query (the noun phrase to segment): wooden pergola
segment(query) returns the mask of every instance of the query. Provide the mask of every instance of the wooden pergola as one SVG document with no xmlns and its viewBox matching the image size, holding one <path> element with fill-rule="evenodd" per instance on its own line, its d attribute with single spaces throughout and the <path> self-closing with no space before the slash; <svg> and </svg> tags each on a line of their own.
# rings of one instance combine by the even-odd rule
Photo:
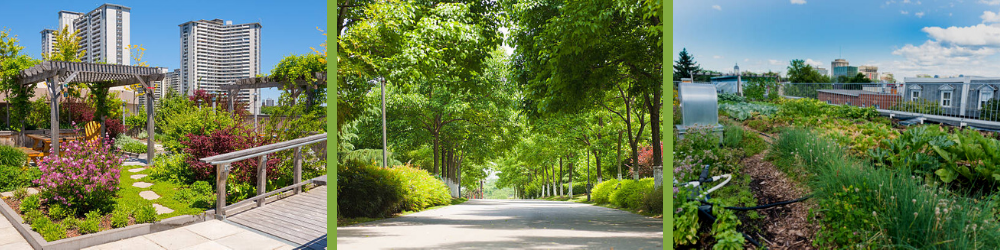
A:
<svg viewBox="0 0 1000 250">
<path fill-rule="evenodd" d="M 31 85 L 41 82 L 46 82 L 49 91 L 51 114 L 51 150 L 58 155 L 59 149 L 59 100 L 66 85 L 70 83 L 112 82 L 101 88 L 108 88 L 136 84 L 140 84 L 148 90 L 145 91 L 147 112 L 147 131 L 154 132 L 153 105 L 154 94 L 151 90 L 151 82 L 163 80 L 164 76 L 157 68 L 122 65 L 74 62 L 50 61 L 45 61 L 20 72 L 17 80 L 18 84 Z M 147 160 L 151 162 L 155 151 L 153 140 L 149 138 L 147 145 Z M 102 131 L 105 130 L 104 118 L 102 116 Z"/>
<path fill-rule="evenodd" d="M 231 84 L 227 85 L 223 85 L 219 87 L 222 90 L 227 92 L 230 97 L 229 100 L 229 111 L 234 112 L 235 98 L 239 91 L 246 89 L 256 89 L 288 86 L 290 82 L 286 81 L 280 81 L 269 76 L 264 76 L 262 77 L 254 77 L 238 79 Z M 320 84 L 326 84 L 327 78 L 327 74 L 324 72 L 314 72 L 313 75 L 315 81 L 310 82 L 303 79 L 294 80 L 296 88 L 290 90 L 293 97 L 296 97 L 304 91 L 307 93 L 310 107 L 313 99 L 311 90 L 318 88 Z"/>
</svg>

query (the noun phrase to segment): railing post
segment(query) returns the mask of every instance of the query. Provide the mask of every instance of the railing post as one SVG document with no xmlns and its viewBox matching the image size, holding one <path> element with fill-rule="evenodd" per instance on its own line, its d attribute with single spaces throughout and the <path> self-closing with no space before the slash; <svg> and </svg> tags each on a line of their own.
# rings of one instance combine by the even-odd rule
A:
<svg viewBox="0 0 1000 250">
<path fill-rule="evenodd" d="M 267 154 L 260 156 L 260 160 L 258 168 L 258 181 L 257 194 L 258 196 L 263 195 L 266 191 L 266 173 L 267 165 L 266 167 L 267 161 Z M 263 206 L 266 199 L 266 197 L 260 197 L 257 202 L 257 207 Z"/>
<path fill-rule="evenodd" d="M 302 161 L 303 161 L 301 153 L 301 146 L 296 148 L 294 158 L 293 181 L 294 185 L 300 183 L 302 178 Z M 301 192 L 301 186 L 294 188 L 294 194 L 297 194 Z"/>
<path fill-rule="evenodd" d="M 231 164 L 227 163 L 222 165 L 217 165 L 217 192 L 216 213 L 216 218 L 220 220 L 224 220 L 226 216 L 225 210 L 226 202 L 226 182 L 228 175 L 230 165 Z"/>
</svg>

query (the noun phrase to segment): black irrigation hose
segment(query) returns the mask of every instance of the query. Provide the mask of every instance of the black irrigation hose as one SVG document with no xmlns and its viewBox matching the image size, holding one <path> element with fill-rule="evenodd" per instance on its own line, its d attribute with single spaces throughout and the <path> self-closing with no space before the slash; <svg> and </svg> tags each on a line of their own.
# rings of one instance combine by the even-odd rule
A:
<svg viewBox="0 0 1000 250">
<path fill-rule="evenodd" d="M 732 210 L 743 211 L 762 209 L 776 206 L 789 204 L 806 200 L 812 196 L 813 195 L 808 195 L 806 196 L 792 200 L 779 202 L 763 205 L 752 207 L 724 207 L 724 208 Z"/>
<path fill-rule="evenodd" d="M 764 246 L 762 244 L 755 240 L 749 235 L 745 233 L 740 232 L 738 232 L 744 236 L 744 238 L 754 245 L 759 248 Z"/>
</svg>

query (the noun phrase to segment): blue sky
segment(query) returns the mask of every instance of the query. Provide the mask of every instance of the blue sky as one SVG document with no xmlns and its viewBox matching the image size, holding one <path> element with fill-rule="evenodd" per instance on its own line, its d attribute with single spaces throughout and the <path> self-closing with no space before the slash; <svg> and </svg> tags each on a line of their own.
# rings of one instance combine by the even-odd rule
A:
<svg viewBox="0 0 1000 250">
<path fill-rule="evenodd" d="M 792 59 L 804 59 L 809 63 L 829 69 L 831 61 L 838 58 L 847 59 L 852 66 L 865 65 L 879 66 L 879 72 L 892 72 L 897 80 L 921 74 L 948 76 L 957 75 L 1000 76 L 1000 0 L 896 0 L 854 1 L 785 0 L 750 1 L 741 0 L 675 0 L 674 7 L 673 60 L 682 48 L 686 48 L 703 68 L 729 73 L 738 62 L 741 69 L 764 73 L 769 70 L 784 72 Z"/>
<path fill-rule="evenodd" d="M 19 37 L 21 46 L 25 47 L 24 53 L 36 58 L 41 58 L 41 40 L 39 32 L 43 29 L 55 29 L 58 24 L 58 11 L 63 10 L 87 13 L 105 3 L 119 4 L 131 8 L 131 44 L 140 44 L 147 49 L 142 59 L 153 66 L 175 69 L 179 67 L 179 24 L 190 21 L 204 19 L 208 20 L 215 19 L 231 20 L 235 23 L 260 22 L 262 26 L 261 71 L 266 75 L 286 55 L 312 53 L 309 47 L 318 47 L 326 38 L 315 28 L 326 30 L 327 17 L 326 2 L 321 0 L 299 1 L 199 1 L 176 0 L 167 1 L 0 1 L 0 10 L 4 10 L 4 14 L 0 16 L 0 28 L 6 28 Z M 281 94 L 276 88 L 263 91 L 264 98 L 276 98 Z"/>
</svg>

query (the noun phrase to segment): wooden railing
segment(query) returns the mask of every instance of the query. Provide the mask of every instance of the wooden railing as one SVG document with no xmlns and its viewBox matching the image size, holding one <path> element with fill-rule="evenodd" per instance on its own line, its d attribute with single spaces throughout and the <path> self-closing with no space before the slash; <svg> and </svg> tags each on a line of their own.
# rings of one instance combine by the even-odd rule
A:
<svg viewBox="0 0 1000 250">
<path fill-rule="evenodd" d="M 266 199 L 269 196 L 294 189 L 294 194 L 301 192 L 301 187 L 312 182 L 312 180 L 302 181 L 302 147 L 317 143 L 327 141 L 327 133 L 324 133 L 262 146 L 204 158 L 199 160 L 217 167 L 217 177 L 216 181 L 217 187 L 216 218 L 222 220 L 226 218 L 226 210 L 248 204 L 251 202 L 256 202 L 258 207 L 263 206 Z M 242 201 L 226 206 L 226 182 L 228 178 L 231 166 L 233 162 L 249 159 L 255 157 L 259 157 L 257 188 L 257 195 Z M 295 149 L 294 161 L 293 180 L 293 184 L 288 186 L 265 193 L 266 189 L 266 164 L 268 154 L 290 149 Z"/>
</svg>

